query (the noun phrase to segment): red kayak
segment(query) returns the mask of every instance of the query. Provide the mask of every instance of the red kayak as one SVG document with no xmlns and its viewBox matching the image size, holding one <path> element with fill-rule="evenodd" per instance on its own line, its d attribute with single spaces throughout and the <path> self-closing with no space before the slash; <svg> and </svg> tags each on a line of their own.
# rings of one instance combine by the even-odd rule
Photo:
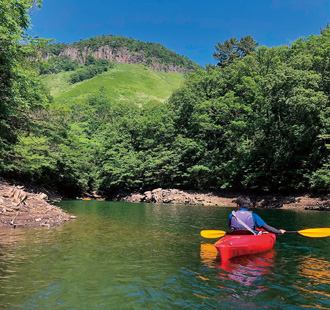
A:
<svg viewBox="0 0 330 310">
<path fill-rule="evenodd" d="M 217 249 L 219 254 L 222 261 L 226 261 L 233 257 L 245 255 L 256 254 L 265 252 L 273 248 L 276 240 L 276 235 L 272 233 L 262 232 L 261 234 L 253 235 L 240 235 L 236 234 L 232 235 L 227 235 L 221 239 L 217 241 L 214 245 Z"/>
</svg>

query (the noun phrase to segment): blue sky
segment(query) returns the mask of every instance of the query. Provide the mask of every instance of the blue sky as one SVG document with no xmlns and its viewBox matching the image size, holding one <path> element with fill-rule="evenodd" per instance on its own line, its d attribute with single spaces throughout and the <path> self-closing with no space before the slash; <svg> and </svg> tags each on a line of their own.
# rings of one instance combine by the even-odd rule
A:
<svg viewBox="0 0 330 310">
<path fill-rule="evenodd" d="M 223 42 L 227 39 L 234 36 L 239 38 L 250 34 L 260 45 L 273 46 L 289 44 L 298 38 L 320 33 L 320 27 L 325 27 L 330 20 L 330 0 L 233 0 L 229 1 L 217 0 L 206 0 L 202 1 L 190 0 L 83 0 L 44 0 L 43 7 L 32 14 L 32 27 L 30 34 L 45 38 L 52 38 L 59 42 L 70 43 L 91 37 L 110 34 L 128 37 L 147 42 L 154 42 L 159 43 L 181 55 L 186 56 L 201 65 L 209 64 L 215 64 L 213 57 L 214 47 L 217 42 Z"/>
</svg>

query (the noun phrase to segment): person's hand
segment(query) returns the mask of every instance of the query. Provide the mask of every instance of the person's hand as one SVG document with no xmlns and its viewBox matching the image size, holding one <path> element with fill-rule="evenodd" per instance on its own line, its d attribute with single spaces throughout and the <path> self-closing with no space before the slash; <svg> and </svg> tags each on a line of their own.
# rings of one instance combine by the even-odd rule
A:
<svg viewBox="0 0 330 310">
<path fill-rule="evenodd" d="M 282 233 L 280 234 L 284 234 L 286 231 L 287 230 L 281 229 L 278 230 Z"/>
</svg>

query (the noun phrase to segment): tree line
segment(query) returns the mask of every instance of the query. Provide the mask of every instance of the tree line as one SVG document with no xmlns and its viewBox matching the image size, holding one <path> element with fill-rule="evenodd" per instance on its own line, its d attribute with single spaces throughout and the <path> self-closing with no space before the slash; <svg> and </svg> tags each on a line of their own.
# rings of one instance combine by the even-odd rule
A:
<svg viewBox="0 0 330 310">
<path fill-rule="evenodd" d="M 258 45 L 252 37 L 232 38 L 216 45 L 214 55 L 217 65 L 209 65 L 188 75 L 184 85 L 172 95 L 168 102 L 163 103 L 152 101 L 140 107 L 135 103 L 112 102 L 101 88 L 97 95 L 89 96 L 76 110 L 54 102 L 43 85 L 39 75 L 40 66 L 30 59 L 35 56 L 43 41 L 27 37 L 25 33 L 30 24 L 29 10 L 41 2 L 5 0 L 0 3 L 0 83 L 0 172 L 3 177 L 50 186 L 62 191 L 76 195 L 85 190 L 100 190 L 109 195 L 120 190 L 132 191 L 152 189 L 157 187 L 206 190 L 235 190 L 269 192 L 307 191 L 326 192 L 330 189 L 329 131 L 330 119 L 330 27 L 321 30 L 321 34 L 298 39 L 290 45 L 270 48 Z M 22 38 L 30 43 L 22 45 Z"/>
</svg>

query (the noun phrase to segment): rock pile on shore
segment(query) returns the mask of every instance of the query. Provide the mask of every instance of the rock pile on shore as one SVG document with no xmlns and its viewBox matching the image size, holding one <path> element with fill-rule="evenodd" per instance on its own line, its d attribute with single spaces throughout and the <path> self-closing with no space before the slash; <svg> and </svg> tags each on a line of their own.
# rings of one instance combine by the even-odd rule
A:
<svg viewBox="0 0 330 310">
<path fill-rule="evenodd" d="M 58 226 L 65 222 L 77 218 L 71 215 L 59 208 L 47 202 L 48 196 L 44 193 L 33 194 L 25 191 L 23 186 L 18 186 L 10 185 L 4 181 L 0 181 L 0 228 L 7 227 L 39 227 L 37 226 L 51 227 Z"/>
<path fill-rule="evenodd" d="M 154 190 L 141 193 L 133 193 L 126 196 L 117 196 L 114 200 L 129 202 L 156 203 L 189 204 L 190 205 L 218 206 L 227 207 L 236 207 L 235 199 L 241 194 L 229 194 L 210 192 L 186 191 L 175 189 L 165 189 L 159 188 Z M 281 195 L 263 195 L 265 196 L 250 195 L 253 207 L 260 208 L 275 208 L 301 210 L 307 210 L 330 211 L 330 197 L 326 196 L 322 197 L 312 197 L 308 195 L 289 195 L 285 196 Z"/>
<path fill-rule="evenodd" d="M 236 205 L 235 200 L 236 196 L 231 195 L 227 197 L 219 196 L 215 193 L 207 192 L 186 191 L 175 189 L 165 189 L 159 188 L 151 191 L 147 191 L 143 193 L 133 193 L 127 196 L 122 197 L 118 196 L 115 200 L 130 202 L 158 203 L 184 204 L 195 205 L 202 205 L 227 206 L 231 207 Z"/>
</svg>

